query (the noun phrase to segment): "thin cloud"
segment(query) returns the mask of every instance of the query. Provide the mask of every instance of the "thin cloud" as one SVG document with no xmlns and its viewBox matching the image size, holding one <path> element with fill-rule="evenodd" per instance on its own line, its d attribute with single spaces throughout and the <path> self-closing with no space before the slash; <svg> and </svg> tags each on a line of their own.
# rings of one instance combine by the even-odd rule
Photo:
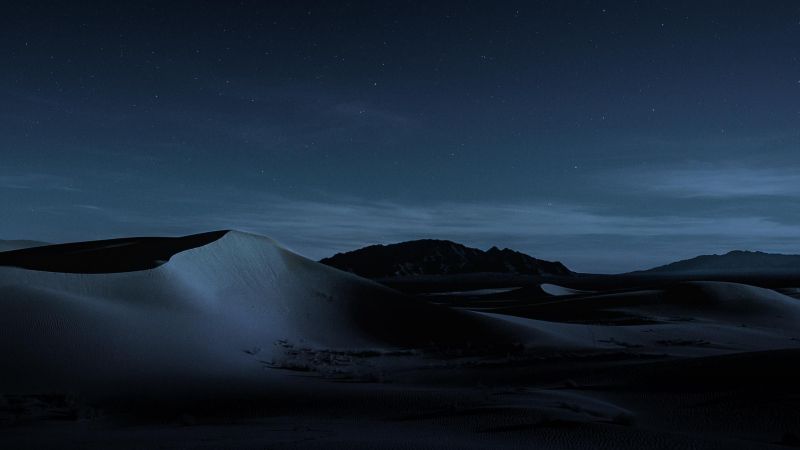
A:
<svg viewBox="0 0 800 450">
<path fill-rule="evenodd" d="M 28 174 L 0 174 L 0 189 L 29 190 L 56 190 L 74 192 L 81 191 L 74 184 L 73 180 L 65 177 L 38 173 L 30 173 Z"/>
<path fill-rule="evenodd" d="M 741 197 L 784 196 L 795 196 L 800 195 L 800 174 L 793 171 L 771 168 L 753 168 L 735 167 L 727 168 L 672 169 L 646 173 L 635 175 L 631 178 L 636 187 L 651 192 L 667 195 L 686 198 L 710 198 L 725 199 Z"/>
</svg>

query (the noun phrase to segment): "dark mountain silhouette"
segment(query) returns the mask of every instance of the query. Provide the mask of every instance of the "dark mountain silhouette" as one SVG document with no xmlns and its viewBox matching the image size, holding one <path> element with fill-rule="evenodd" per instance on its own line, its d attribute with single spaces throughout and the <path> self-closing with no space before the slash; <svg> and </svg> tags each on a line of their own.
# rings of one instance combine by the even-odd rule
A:
<svg viewBox="0 0 800 450">
<path fill-rule="evenodd" d="M 773 272 L 800 271 L 800 255 L 773 254 L 755 251 L 746 251 L 736 250 L 723 255 L 704 255 L 689 259 L 675 262 L 640 272 L 641 273 L 715 273 L 738 272 Z"/>
<path fill-rule="evenodd" d="M 493 247 L 487 251 L 469 247 L 451 241 L 425 239 L 386 245 L 375 245 L 349 252 L 336 254 L 332 257 L 321 259 L 321 263 L 368 278 L 380 278 L 415 275 L 443 275 L 473 273 L 504 273 L 538 275 L 572 275 L 571 271 L 559 262 L 544 261 L 510 249 L 500 249 Z"/>
</svg>

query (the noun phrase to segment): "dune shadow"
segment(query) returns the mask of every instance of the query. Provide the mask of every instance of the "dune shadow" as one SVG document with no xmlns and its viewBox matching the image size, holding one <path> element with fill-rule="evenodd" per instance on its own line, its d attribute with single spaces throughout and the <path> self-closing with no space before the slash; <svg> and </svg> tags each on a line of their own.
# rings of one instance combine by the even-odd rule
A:
<svg viewBox="0 0 800 450">
<path fill-rule="evenodd" d="M 9 266 L 31 270 L 53 272 L 93 274 L 129 272 L 152 269 L 163 264 L 176 254 L 194 248 L 203 246 L 222 238 L 228 231 L 224 230 L 179 237 L 136 237 L 61 244 L 0 252 L 0 266 Z"/>
</svg>

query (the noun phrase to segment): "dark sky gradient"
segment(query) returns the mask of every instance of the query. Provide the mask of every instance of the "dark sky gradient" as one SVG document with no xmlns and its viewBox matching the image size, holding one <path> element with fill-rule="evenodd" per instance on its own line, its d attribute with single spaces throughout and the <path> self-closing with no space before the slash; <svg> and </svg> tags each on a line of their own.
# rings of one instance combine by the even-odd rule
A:
<svg viewBox="0 0 800 450">
<path fill-rule="evenodd" d="M 779 1 L 329 2 L 116 2 L 5 3 L 0 14 L 0 186 L 0 238 L 63 241 L 150 234 L 178 234 L 230 227 L 268 235 L 314 259 L 368 244 L 427 237 L 448 238 L 478 247 L 507 246 L 544 258 L 559 259 L 575 270 L 609 272 L 642 268 L 681 258 L 739 248 L 800 254 L 800 2 Z"/>
</svg>

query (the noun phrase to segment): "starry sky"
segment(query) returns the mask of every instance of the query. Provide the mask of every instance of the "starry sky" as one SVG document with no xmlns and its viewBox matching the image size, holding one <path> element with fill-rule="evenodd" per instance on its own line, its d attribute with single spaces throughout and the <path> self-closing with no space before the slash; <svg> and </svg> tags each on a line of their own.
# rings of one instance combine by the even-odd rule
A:
<svg viewBox="0 0 800 450">
<path fill-rule="evenodd" d="M 450 239 L 481 248 L 510 247 L 541 258 L 560 260 L 578 271 L 617 272 L 645 268 L 677 259 L 738 249 L 800 254 L 800 3 L 793 1 L 558 1 L 369 2 L 235 1 L 153 2 L 7 2 L 0 17 L 0 239 L 31 239 L 59 242 L 137 235 L 178 235 L 228 227 L 268 235 L 294 250 L 315 259 L 365 245 L 421 238 Z"/>
</svg>

